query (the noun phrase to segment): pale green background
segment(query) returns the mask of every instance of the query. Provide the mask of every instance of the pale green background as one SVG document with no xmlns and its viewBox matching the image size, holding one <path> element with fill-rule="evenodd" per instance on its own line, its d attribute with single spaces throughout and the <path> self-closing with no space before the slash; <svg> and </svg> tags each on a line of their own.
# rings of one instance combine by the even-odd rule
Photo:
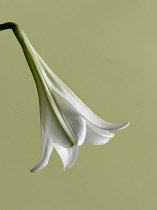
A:
<svg viewBox="0 0 157 210">
<path fill-rule="evenodd" d="M 157 124 L 157 38 L 157 2 L 153 0 L 112 0 L 46 0 L 42 1 L 36 0 L 0 0 L 0 22 L 13 21 L 21 25 L 35 48 L 59 77 L 99 116 L 105 120 L 114 123 L 122 123 L 130 120 L 131 124 L 127 129 L 115 132 L 116 136 L 107 145 L 99 146 L 83 145 L 80 149 L 79 157 L 74 167 L 64 172 L 61 161 L 54 150 L 47 168 L 35 174 L 28 172 L 38 161 L 41 149 L 41 142 L 38 101 L 36 87 L 19 44 L 11 31 L 0 32 L 0 209 L 14 210 L 81 210 L 157 210 Z"/>
</svg>

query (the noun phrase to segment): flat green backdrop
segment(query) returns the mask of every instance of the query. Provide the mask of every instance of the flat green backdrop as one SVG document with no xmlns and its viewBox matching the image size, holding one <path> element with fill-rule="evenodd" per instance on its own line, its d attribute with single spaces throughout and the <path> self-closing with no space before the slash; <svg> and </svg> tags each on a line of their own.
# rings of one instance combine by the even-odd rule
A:
<svg viewBox="0 0 157 210">
<path fill-rule="evenodd" d="M 34 81 L 19 44 L 11 31 L 0 32 L 0 209 L 13 210 L 52 210 L 105 210 L 157 210 L 156 196 L 157 192 L 157 99 L 156 95 L 157 87 L 157 1 L 153 0 L 117 0 L 46 0 L 42 1 L 36 0 L 6 0 L 0 2 L 0 22 L 13 21 L 21 25 L 34 47 L 54 71 L 74 92 L 81 100 L 99 116 L 105 120 L 114 123 L 122 123 L 130 120 L 131 124 L 127 129 L 115 132 L 116 136 L 107 145 L 99 146 L 83 145 L 80 150 L 78 159 L 74 167 L 64 172 L 61 161 L 54 150 L 49 163 L 45 170 L 32 175 L 29 171 L 38 161 L 41 149 L 40 123 L 37 93 Z"/>
</svg>

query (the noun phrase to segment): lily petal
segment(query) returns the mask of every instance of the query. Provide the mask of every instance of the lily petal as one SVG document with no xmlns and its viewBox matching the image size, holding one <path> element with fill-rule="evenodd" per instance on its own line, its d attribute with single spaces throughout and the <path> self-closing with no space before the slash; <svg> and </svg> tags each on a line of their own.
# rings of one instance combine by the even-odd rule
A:
<svg viewBox="0 0 157 210">
<path fill-rule="evenodd" d="M 71 133 L 72 139 L 73 142 L 77 144 L 77 146 L 81 146 L 83 143 L 85 139 L 86 133 L 86 120 L 81 116 L 80 116 L 78 111 L 69 103 L 60 96 L 58 94 L 54 94 L 55 97 L 61 112 L 66 122 Z"/>
<path fill-rule="evenodd" d="M 84 142 L 86 134 L 86 122 L 83 117 L 79 116 L 72 116 L 74 117 L 69 117 L 67 118 L 69 125 L 70 125 L 74 135 L 74 140 L 77 145 L 77 146 L 81 146 Z"/>
<path fill-rule="evenodd" d="M 58 78 L 52 71 L 49 67 L 40 56 L 34 49 L 32 46 L 32 49 L 38 60 L 41 64 L 44 70 L 40 73 L 43 74 L 46 82 L 51 89 L 51 91 L 56 93 L 59 95 L 76 109 L 79 113 L 79 115 L 82 115 L 87 120 L 94 125 L 102 129 L 107 130 L 118 130 L 126 128 L 130 123 L 127 122 L 122 124 L 114 124 L 107 122 L 100 118 L 91 111 L 75 94 Z"/>
<path fill-rule="evenodd" d="M 41 85 L 39 87 L 38 85 L 38 90 L 40 106 L 40 111 L 41 123 L 43 127 L 46 132 L 48 137 L 51 138 L 52 141 L 56 142 L 62 146 L 65 147 L 71 147 L 74 145 L 72 141 L 71 141 L 66 133 L 62 127 L 59 120 L 58 119 L 51 106 L 50 103 L 47 98 Z"/>
<path fill-rule="evenodd" d="M 113 133 L 109 133 L 108 131 L 100 129 L 90 123 L 87 123 L 87 130 L 86 137 L 84 142 L 88 144 L 95 145 L 101 145 L 105 144 L 114 137 L 114 134 Z"/>
<path fill-rule="evenodd" d="M 79 150 L 79 147 L 78 146 L 74 146 L 70 148 L 65 148 L 56 143 L 53 143 L 53 145 L 60 157 L 62 161 L 64 166 L 64 170 L 65 170 L 73 166 L 77 159 L 78 154 Z"/>
<path fill-rule="evenodd" d="M 36 166 L 30 171 L 33 172 L 37 172 L 45 168 L 49 161 L 49 159 L 51 155 L 53 148 L 53 143 L 49 138 L 43 128 L 42 129 L 42 151 L 40 159 Z"/>
</svg>

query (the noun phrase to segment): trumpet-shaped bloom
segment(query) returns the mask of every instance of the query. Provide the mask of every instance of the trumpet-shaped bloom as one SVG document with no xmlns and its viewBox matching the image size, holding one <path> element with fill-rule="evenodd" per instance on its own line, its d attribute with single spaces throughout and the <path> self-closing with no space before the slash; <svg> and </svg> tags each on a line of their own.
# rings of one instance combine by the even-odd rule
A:
<svg viewBox="0 0 157 210">
<path fill-rule="evenodd" d="M 4 30 L 10 28 L 12 29 L 19 42 L 21 45 L 26 58 L 35 80 L 37 88 L 39 98 L 40 112 L 41 123 L 42 137 L 42 151 L 40 159 L 36 166 L 30 172 L 36 172 L 41 170 L 47 165 L 53 149 L 55 149 L 59 155 L 63 163 L 65 169 L 72 167 L 77 159 L 79 148 L 83 143 L 94 145 L 102 145 L 106 143 L 115 136 L 113 133 L 109 133 L 109 131 L 122 129 L 128 126 L 130 123 L 118 124 L 112 124 L 105 121 L 98 117 L 64 84 L 54 73 L 39 55 L 33 47 L 26 36 L 22 29 L 17 25 L 13 23 L 8 23 L 0 25 L 0 30 Z"/>
</svg>

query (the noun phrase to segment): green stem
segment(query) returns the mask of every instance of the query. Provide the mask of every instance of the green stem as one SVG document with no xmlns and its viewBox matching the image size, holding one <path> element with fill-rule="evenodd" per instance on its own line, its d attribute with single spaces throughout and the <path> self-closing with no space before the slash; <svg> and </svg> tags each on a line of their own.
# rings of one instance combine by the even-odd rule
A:
<svg viewBox="0 0 157 210">
<path fill-rule="evenodd" d="M 23 51 L 26 46 L 25 40 L 24 37 L 24 33 L 18 24 L 11 22 L 6 22 L 8 23 L 0 24 L 0 31 L 10 29 L 12 29 L 13 32 L 20 44 L 23 49 Z"/>
<path fill-rule="evenodd" d="M 39 85 L 37 84 L 40 79 L 38 73 L 37 75 L 37 70 L 38 66 L 36 65 L 38 65 L 30 47 L 27 40 L 26 41 L 26 36 L 24 32 L 20 27 L 18 24 L 11 22 L 6 22 L 8 23 L 0 24 L 0 31 L 10 29 L 12 29 L 13 32 L 16 37 L 22 48 L 28 64 L 35 80 L 37 86 Z"/>
</svg>

